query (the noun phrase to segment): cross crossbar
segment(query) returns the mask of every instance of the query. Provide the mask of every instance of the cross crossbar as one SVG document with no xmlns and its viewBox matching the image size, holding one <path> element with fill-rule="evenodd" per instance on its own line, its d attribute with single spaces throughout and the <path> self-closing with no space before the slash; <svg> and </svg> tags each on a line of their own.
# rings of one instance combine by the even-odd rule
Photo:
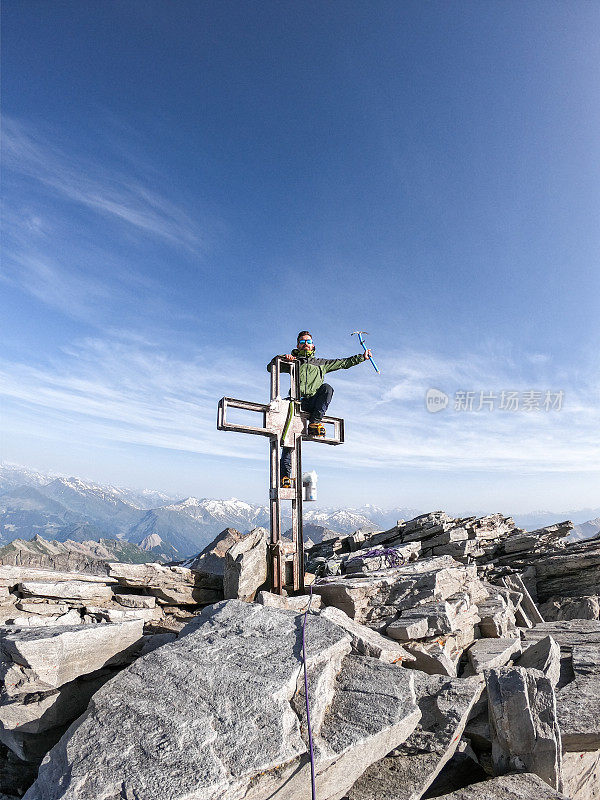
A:
<svg viewBox="0 0 600 800">
<path fill-rule="evenodd" d="M 274 414 L 279 410 L 277 400 L 269 404 L 260 404 L 228 397 L 224 397 L 219 400 L 217 429 L 266 436 L 281 435 L 282 431 L 279 426 L 272 424 L 268 426 L 267 419 L 269 412 Z M 309 415 L 300 409 L 298 401 L 295 401 L 294 416 L 298 417 L 303 423 L 303 429 L 300 435 L 303 441 L 314 441 L 324 444 L 336 446 L 344 443 L 344 419 L 330 416 L 324 416 L 321 421 L 326 425 L 333 425 L 333 435 L 317 438 L 307 435 Z M 231 422 L 227 418 L 228 409 L 237 409 L 255 412 L 263 414 L 263 425 L 260 427 Z M 279 404 L 284 403 L 286 416 L 290 400 L 279 400 Z"/>
</svg>

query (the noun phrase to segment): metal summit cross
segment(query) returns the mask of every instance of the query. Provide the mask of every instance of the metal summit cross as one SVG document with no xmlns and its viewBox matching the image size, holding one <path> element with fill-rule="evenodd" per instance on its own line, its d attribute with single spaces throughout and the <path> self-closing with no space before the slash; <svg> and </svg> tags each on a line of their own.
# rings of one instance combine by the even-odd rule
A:
<svg viewBox="0 0 600 800">
<path fill-rule="evenodd" d="M 268 405 L 224 397 L 218 403 L 217 429 L 267 436 L 270 441 L 270 486 L 269 497 L 270 519 L 269 578 L 272 591 L 281 594 L 285 591 L 303 592 L 304 588 L 304 557 L 302 511 L 303 495 L 301 445 L 302 439 L 332 445 L 342 444 L 344 440 L 344 421 L 340 418 L 324 416 L 322 422 L 326 425 L 333 425 L 333 435 L 317 438 L 307 436 L 308 414 L 301 410 L 299 363 L 295 361 L 289 361 L 277 355 L 269 364 L 271 397 Z M 257 427 L 229 422 L 227 418 L 228 408 L 262 413 L 262 427 Z M 280 447 L 292 448 L 292 488 L 280 488 Z M 292 542 L 283 539 L 281 529 L 281 500 L 291 500 Z M 290 393 L 288 399 L 280 396 L 281 371 L 290 373 Z"/>
</svg>

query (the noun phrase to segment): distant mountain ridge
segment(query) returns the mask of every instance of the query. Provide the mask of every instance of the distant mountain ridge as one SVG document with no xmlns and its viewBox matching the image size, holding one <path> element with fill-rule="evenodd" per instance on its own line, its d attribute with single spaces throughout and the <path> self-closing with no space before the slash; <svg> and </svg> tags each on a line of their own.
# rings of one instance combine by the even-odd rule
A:
<svg viewBox="0 0 600 800">
<path fill-rule="evenodd" d="M 574 526 L 568 537 L 568 541 L 582 541 L 594 538 L 600 534 L 600 517 L 590 520 L 578 525 Z"/>
<path fill-rule="evenodd" d="M 137 545 L 142 551 L 162 554 L 172 561 L 195 556 L 226 528 L 233 528 L 244 533 L 255 527 L 269 527 L 269 507 L 234 499 L 219 499 L 188 497 L 183 499 L 159 492 L 104 486 L 77 478 L 43 474 L 27 468 L 13 465 L 0 465 L 0 546 L 16 539 L 30 540 L 38 534 L 46 540 L 83 542 L 98 541 L 102 539 L 119 540 Z M 309 536 L 319 538 L 333 534 L 347 534 L 359 530 L 387 530 L 400 519 L 411 519 L 429 510 L 409 507 L 386 509 L 370 504 L 348 509 L 313 507 L 308 502 L 304 507 L 304 522 Z M 600 518 L 600 508 L 556 514 L 542 511 L 526 515 L 513 515 L 516 525 L 531 530 L 568 518 L 580 524 Z M 283 525 L 289 526 L 289 516 L 283 515 Z M 475 512 L 466 512 L 461 516 L 470 516 Z"/>
<path fill-rule="evenodd" d="M 106 574 L 106 563 L 117 561 L 128 563 L 166 562 L 170 560 L 171 552 L 168 547 L 165 553 L 160 552 L 160 545 L 150 550 L 145 550 L 138 546 L 127 541 L 102 539 L 98 542 L 94 541 L 77 542 L 68 540 L 64 542 L 50 541 L 38 535 L 29 541 L 16 539 L 0 548 L 0 564 L 23 566 L 29 566 L 37 568 L 97 574 Z"/>
</svg>

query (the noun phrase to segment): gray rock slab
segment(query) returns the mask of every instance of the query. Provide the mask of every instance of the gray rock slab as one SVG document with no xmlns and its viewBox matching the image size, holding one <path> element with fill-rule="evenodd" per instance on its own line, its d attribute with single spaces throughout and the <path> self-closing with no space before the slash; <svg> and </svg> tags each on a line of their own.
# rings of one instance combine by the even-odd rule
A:
<svg viewBox="0 0 600 800">
<path fill-rule="evenodd" d="M 600 800 L 600 750 L 588 752 L 563 752 L 563 791 L 573 800 Z"/>
<path fill-rule="evenodd" d="M 571 661 L 571 668 L 575 679 L 557 692 L 557 704 L 558 718 L 562 736 L 563 750 L 571 752 L 600 750 L 600 644 L 580 644 L 573 647 Z"/>
<path fill-rule="evenodd" d="M 0 704 L 0 740 L 24 761 L 31 761 L 45 754 L 50 746 L 54 745 L 66 727 L 84 712 L 91 697 L 115 672 L 108 670 L 104 670 L 89 679 L 80 679 L 70 682 L 51 694 L 43 695 L 37 699 L 36 695 L 30 695 L 23 700 Z M 44 734 L 51 730 L 49 745 Z M 62 728 L 55 737 L 53 730 Z"/>
<path fill-rule="evenodd" d="M 51 598 L 81 600 L 99 602 L 110 602 L 112 598 L 112 587 L 106 584 L 86 582 L 78 580 L 56 581 L 35 581 L 27 580 L 19 583 L 19 591 L 26 597 L 44 597 Z"/>
<path fill-rule="evenodd" d="M 600 583 L 600 540 L 596 539 L 585 542 L 573 543 L 561 550 L 537 557 L 535 561 L 537 589 L 539 598 L 543 602 L 553 596 L 570 596 L 577 597 L 598 595 Z"/>
<path fill-rule="evenodd" d="M 255 528 L 228 549 L 225 555 L 225 563 L 223 583 L 224 598 L 251 601 L 255 598 L 257 591 L 266 583 L 268 575 L 268 565 L 267 550 L 270 533 L 264 528 Z"/>
<path fill-rule="evenodd" d="M 43 627 L 24 629 L 4 629 L 0 638 L 0 677 L 5 681 L 0 693 L 0 700 L 34 692 L 45 692 L 59 687 L 81 676 L 95 671 L 105 666 L 124 663 L 141 643 L 143 620 L 135 620 L 115 624 L 110 623 L 72 626 Z"/>
<path fill-rule="evenodd" d="M 331 606 L 322 610 L 321 615 L 343 628 L 351 636 L 353 650 L 357 653 L 379 659 L 388 663 L 400 663 L 404 661 L 413 661 L 414 657 L 398 643 L 351 619 L 340 609 Z"/>
<path fill-rule="evenodd" d="M 121 622 L 136 619 L 140 619 L 146 622 L 161 620 L 164 611 L 159 607 L 152 608 L 132 607 L 105 608 L 92 606 L 85 606 L 85 622 L 91 622 L 95 621 L 102 622 Z"/>
<path fill-rule="evenodd" d="M 512 574 L 504 577 L 503 582 L 506 587 L 522 594 L 521 607 L 529 619 L 534 625 L 545 621 L 538 607 L 527 589 L 521 576 L 517 574 Z"/>
<path fill-rule="evenodd" d="M 440 796 L 436 800 L 570 800 L 572 799 L 552 788 L 535 774 L 522 773 L 520 774 L 504 775 L 490 780 L 474 784 L 454 792 Z"/>
<path fill-rule="evenodd" d="M 399 667 L 366 657 L 349 656 L 343 660 L 342 668 L 336 679 L 332 702 L 315 737 L 318 797 L 327 800 L 339 800 L 369 766 L 406 740 L 413 732 L 421 716 L 416 701 L 412 673 Z M 305 763 L 273 796 L 273 800 L 307 800 L 310 784 L 309 764 Z"/>
<path fill-rule="evenodd" d="M 492 743 L 492 756 L 496 774 L 502 774 L 516 770 L 533 772 L 554 788 L 562 789 L 561 762 L 562 751 L 560 730 L 558 725 L 555 694 L 551 682 L 540 672 L 519 667 L 505 667 L 485 672 L 490 724 L 493 736 Z"/>
<path fill-rule="evenodd" d="M 118 592 L 114 592 L 114 599 L 121 605 L 128 608 L 134 608 L 151 609 L 156 606 L 156 600 L 155 596 L 130 594 L 116 591 Z"/>
<path fill-rule="evenodd" d="M 485 669 L 491 669 L 505 666 L 510 661 L 515 659 L 521 652 L 521 644 L 520 639 L 510 638 L 492 638 L 490 639 L 480 639 L 475 641 L 471 646 L 467 652 L 470 666 L 473 674 L 482 674 Z"/>
<path fill-rule="evenodd" d="M 231 600 L 206 609 L 185 627 L 178 639 L 137 660 L 94 695 L 87 711 L 43 761 L 37 781 L 26 794 L 27 800 L 116 800 L 125 797 L 141 800 L 265 800 L 269 798 L 305 799 L 309 790 L 307 746 L 298 716 L 291 703 L 301 681 L 302 616 L 291 611 Z M 344 787 L 344 774 L 354 780 L 354 763 L 368 765 L 370 751 L 378 759 L 381 746 L 389 747 L 391 728 L 397 732 L 391 738 L 405 739 L 420 716 L 414 697 L 414 679 L 409 671 L 371 659 L 359 658 L 377 672 L 374 679 L 357 667 L 342 668 L 329 712 L 347 723 L 328 727 L 327 714 L 314 733 L 319 742 L 318 779 L 322 787 Z M 351 648 L 350 637 L 339 626 L 318 615 L 309 616 L 307 632 L 307 666 L 310 672 L 336 661 Z M 382 683 L 382 668 L 398 675 L 396 683 Z M 348 707 L 357 708 L 364 690 L 364 713 L 348 716 Z M 319 800 L 336 800 L 343 795 L 326 791 Z M 322 697 L 327 695 L 325 678 Z"/>
<path fill-rule="evenodd" d="M 478 609 L 466 593 L 460 593 L 440 602 L 424 604 L 401 612 L 400 617 L 393 621 L 386 629 L 387 635 L 399 640 L 404 641 L 422 638 L 429 638 L 454 632 L 479 623 Z"/>
<path fill-rule="evenodd" d="M 416 640 L 424 638 L 428 635 L 429 627 L 427 615 L 423 613 L 419 615 L 416 608 L 406 613 L 406 615 L 396 619 L 387 626 L 386 631 L 387 636 L 399 641 L 405 641 Z"/>
<path fill-rule="evenodd" d="M 455 752 L 470 713 L 481 694 L 483 687 L 483 678 L 452 679 L 442 676 L 430 676 L 415 672 L 415 689 L 417 700 L 422 716 L 415 730 L 401 746 L 367 769 L 348 793 L 349 800 L 380 800 L 387 797 L 396 800 L 419 800 Z"/>
<path fill-rule="evenodd" d="M 575 678 L 584 678 L 600 676 L 600 644 L 588 644 L 580 645 L 573 649 L 572 658 L 572 667 Z"/>
<path fill-rule="evenodd" d="M 70 610 L 70 605 L 66 603 L 47 602 L 36 600 L 34 601 L 30 600 L 19 600 L 15 605 L 16 609 L 25 613 L 36 614 L 46 616 L 50 615 L 57 616 L 63 615 Z"/>
<path fill-rule="evenodd" d="M 179 566 L 166 566 L 159 564 L 134 564 L 110 563 L 107 568 L 110 577 L 117 580 L 120 585 L 132 588 L 144 587 L 162 603 L 177 605 L 187 605 L 213 603 L 222 598 L 222 576 L 210 574 Z"/>
<path fill-rule="evenodd" d="M 292 597 L 279 595 L 266 591 L 260 591 L 256 598 L 256 602 L 262 605 L 278 608 L 282 608 L 296 611 L 301 614 L 306 611 L 310 603 L 310 610 L 313 611 L 319 610 L 322 606 L 321 596 L 313 594 L 312 599 L 310 595 L 300 595 Z"/>
<path fill-rule="evenodd" d="M 80 613 L 77 609 L 73 608 L 62 615 L 46 615 L 32 614 L 28 613 L 20 616 L 5 619 L 4 625 L 15 628 L 40 627 L 58 626 L 60 627 L 78 625 L 84 622 Z"/>
<path fill-rule="evenodd" d="M 98 576 L 85 573 L 63 572 L 51 570 L 37 569 L 32 567 L 26 566 L 0 565 L 0 586 L 11 587 L 15 588 L 21 581 L 45 582 L 68 581 L 75 580 L 79 582 L 85 582 L 103 584 L 111 584 L 117 582 L 105 576 Z"/>
<path fill-rule="evenodd" d="M 561 649 L 570 653 L 574 648 L 583 645 L 600 644 L 600 621 L 575 619 L 541 623 L 520 633 L 525 645 L 532 644 L 549 635 L 558 643 Z"/>
<path fill-rule="evenodd" d="M 557 643 L 552 637 L 548 635 L 526 648 L 521 655 L 516 659 L 515 664 L 528 669 L 536 669 L 544 673 L 549 679 L 555 689 L 559 681 L 561 669 L 561 658 L 560 649 Z"/>
</svg>

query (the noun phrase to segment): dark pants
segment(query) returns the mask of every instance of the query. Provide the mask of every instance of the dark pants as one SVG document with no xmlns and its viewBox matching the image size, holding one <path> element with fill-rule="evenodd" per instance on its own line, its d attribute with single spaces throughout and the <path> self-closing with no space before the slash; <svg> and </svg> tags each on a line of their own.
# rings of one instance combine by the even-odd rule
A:
<svg viewBox="0 0 600 800">
<path fill-rule="evenodd" d="M 301 397 L 301 406 L 302 410 L 309 413 L 309 421 L 312 422 L 320 421 L 326 412 L 333 396 L 334 390 L 329 384 L 324 383 L 312 397 Z M 283 447 L 280 462 L 280 477 L 291 477 L 292 459 L 293 448 Z"/>
</svg>

